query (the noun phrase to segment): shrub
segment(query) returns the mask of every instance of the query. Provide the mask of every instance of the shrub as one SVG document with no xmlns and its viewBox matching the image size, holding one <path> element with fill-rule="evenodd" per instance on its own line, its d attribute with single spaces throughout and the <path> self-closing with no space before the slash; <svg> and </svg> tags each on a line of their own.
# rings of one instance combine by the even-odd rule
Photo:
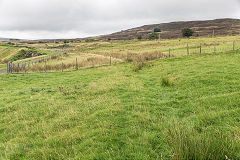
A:
<svg viewBox="0 0 240 160">
<path fill-rule="evenodd" d="M 11 45 L 15 45 L 15 43 L 9 42 L 6 44 Z"/>
<path fill-rule="evenodd" d="M 64 40 L 65 45 L 66 43 L 70 43 L 69 42 L 68 40 Z"/>
<path fill-rule="evenodd" d="M 142 38 L 142 35 L 140 35 L 136 38 L 139 40 L 143 39 Z"/>
<path fill-rule="evenodd" d="M 161 32 L 161 29 L 159 28 L 154 28 L 154 32 Z"/>
<path fill-rule="evenodd" d="M 154 32 L 150 34 L 149 37 L 150 40 L 158 39 L 158 34 Z"/>
<path fill-rule="evenodd" d="M 183 30 L 182 28 L 182 33 L 183 37 L 188 37 L 188 38 L 192 36 L 194 32 L 193 31 L 193 30 L 188 28 L 184 28 Z"/>
<path fill-rule="evenodd" d="M 92 39 L 86 39 L 85 42 L 94 42 L 94 40 Z"/>
<path fill-rule="evenodd" d="M 12 56 L 12 57 L 8 60 L 13 61 L 19 60 L 32 57 L 43 55 L 46 55 L 46 53 L 41 53 L 38 51 L 34 49 L 27 49 L 29 50 L 25 49 L 21 49 L 23 50 L 20 50 L 17 54 Z"/>
</svg>

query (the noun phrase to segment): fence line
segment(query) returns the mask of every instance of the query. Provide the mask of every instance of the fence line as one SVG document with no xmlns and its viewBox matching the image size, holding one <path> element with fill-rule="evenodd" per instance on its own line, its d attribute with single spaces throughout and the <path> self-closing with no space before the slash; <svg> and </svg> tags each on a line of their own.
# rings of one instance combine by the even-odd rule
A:
<svg viewBox="0 0 240 160">
<path fill-rule="evenodd" d="M 26 59 L 19 61 L 21 62 L 15 61 L 13 62 L 11 61 L 7 63 L 7 70 L 6 68 L 7 73 L 19 72 L 20 70 L 24 69 L 24 71 L 26 71 L 26 67 L 30 68 L 32 66 L 42 62 L 52 60 L 50 59 L 55 59 L 67 53 L 65 52 L 61 53 L 55 53 L 51 55 L 45 56 L 37 57 L 33 59 L 28 59 L 30 60 Z"/>
<path fill-rule="evenodd" d="M 44 72 L 53 71 L 51 66 L 47 65 L 47 61 L 57 58 L 67 53 L 54 53 L 53 55 L 41 57 L 29 60 L 24 60 L 20 62 L 9 62 L 7 65 L 7 73 L 15 73 L 17 72 L 26 73 L 30 71 L 32 66 L 33 67 L 39 64 L 43 65 L 39 70 L 40 72 Z M 238 40 L 234 40 L 231 45 L 230 43 L 223 48 L 219 47 L 219 49 L 217 43 L 216 43 L 209 45 L 205 45 L 200 43 L 199 45 L 191 46 L 187 42 L 186 47 L 186 53 L 180 56 L 186 55 L 199 54 L 213 53 L 220 52 L 225 52 L 239 50 L 240 48 L 240 41 Z M 103 61 L 101 64 L 96 64 L 95 60 L 94 62 L 94 56 L 92 60 L 87 59 L 87 65 L 81 64 L 77 57 L 76 58 L 73 63 L 69 64 L 64 64 L 62 60 L 61 65 L 57 64 L 56 63 L 55 69 L 64 72 L 65 70 L 69 70 L 69 68 L 73 68 L 73 69 L 77 70 L 81 68 L 90 68 L 98 66 L 108 65 L 112 65 L 113 63 L 113 59 L 114 57 L 112 55 L 108 57 L 104 56 Z M 145 55 L 141 55 L 140 59 L 141 58 L 145 60 L 151 60 L 163 58 L 168 58 L 175 57 L 174 52 L 178 48 L 174 49 L 169 48 L 168 53 L 162 54 L 164 53 L 160 53 Z M 128 62 L 133 60 L 139 58 L 139 54 L 135 54 L 135 55 L 127 53 L 126 58 L 124 61 Z M 34 69 L 31 70 L 34 72 Z"/>
</svg>

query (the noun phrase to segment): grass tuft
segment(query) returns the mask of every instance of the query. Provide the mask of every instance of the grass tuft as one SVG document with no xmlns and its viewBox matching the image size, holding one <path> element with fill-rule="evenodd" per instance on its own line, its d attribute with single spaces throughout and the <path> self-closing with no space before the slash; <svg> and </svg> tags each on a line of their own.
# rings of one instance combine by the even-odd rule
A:
<svg viewBox="0 0 240 160">
<path fill-rule="evenodd" d="M 140 57 L 139 57 L 133 61 L 133 70 L 134 72 L 138 72 L 139 70 L 143 70 L 142 69 L 146 64 L 146 62 L 144 61 L 145 60 Z"/>
<path fill-rule="evenodd" d="M 166 76 L 162 77 L 162 82 L 161 80 L 162 86 L 166 87 L 173 86 L 175 85 L 175 81 L 173 77 L 169 76 Z"/>
</svg>

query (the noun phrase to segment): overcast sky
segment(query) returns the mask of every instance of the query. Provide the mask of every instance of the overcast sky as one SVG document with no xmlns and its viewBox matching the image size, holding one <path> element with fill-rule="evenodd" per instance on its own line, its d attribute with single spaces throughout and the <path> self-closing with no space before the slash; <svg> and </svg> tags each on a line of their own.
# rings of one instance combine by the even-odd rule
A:
<svg viewBox="0 0 240 160">
<path fill-rule="evenodd" d="M 221 18 L 240 18 L 240 0 L 0 0 L 0 37 L 5 37 L 29 39 L 62 38 L 78 38 L 97 35 L 106 34 L 147 24 L 151 24 L 175 21 L 192 20 L 201 20 Z"/>
</svg>

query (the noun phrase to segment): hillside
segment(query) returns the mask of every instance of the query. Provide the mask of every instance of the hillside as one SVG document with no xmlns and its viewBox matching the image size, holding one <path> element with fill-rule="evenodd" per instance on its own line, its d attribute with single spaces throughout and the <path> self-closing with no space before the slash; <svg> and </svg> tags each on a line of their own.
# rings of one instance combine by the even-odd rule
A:
<svg viewBox="0 0 240 160">
<path fill-rule="evenodd" d="M 229 54 L 220 53 L 188 56 L 180 58 L 158 60 L 145 67 L 139 72 L 132 71 L 132 64 L 128 63 L 71 72 L 57 73 L 44 73 L 0 75 L 0 159 L 105 159 L 196 159 L 226 159 L 240 159 L 240 128 L 239 117 L 240 111 L 239 107 L 240 89 L 240 52 Z"/>
<path fill-rule="evenodd" d="M 156 41 L 139 41 L 135 40 L 129 41 L 80 42 L 60 43 L 27 43 L 21 45 L 30 48 L 34 48 L 40 51 L 46 51 L 46 56 L 33 57 L 13 62 L 15 68 L 11 74 L 2 74 L 6 69 L 6 65 L 0 64 L 0 159 L 119 159 L 168 159 L 172 160 L 193 159 L 240 159 L 240 121 L 239 117 L 240 111 L 239 107 L 240 89 L 239 75 L 240 67 L 240 36 L 204 37 L 185 39 L 176 39 Z M 13 53 L 18 45 L 2 44 L 0 54 L 4 58 Z M 60 49 L 68 52 L 58 56 L 48 57 Z"/>
<path fill-rule="evenodd" d="M 187 21 L 167 23 L 148 25 L 127 30 L 115 33 L 108 35 L 100 36 L 93 39 L 100 40 L 106 40 L 110 38 L 110 39 L 114 40 L 135 39 L 136 39 L 138 35 L 142 35 L 144 38 L 148 38 L 149 33 L 151 33 L 154 29 L 158 27 L 162 30 L 161 37 L 163 39 L 182 38 L 181 29 L 186 28 L 190 28 L 194 30 L 195 34 L 194 36 L 206 36 L 212 36 L 213 34 L 213 29 L 214 31 L 216 36 L 231 35 L 236 35 L 240 34 L 240 20 L 238 19 L 215 19 L 217 20 L 196 21 Z"/>
<path fill-rule="evenodd" d="M 217 36 L 222 36 L 239 35 L 240 33 L 240 19 L 215 19 L 217 20 L 189 21 L 183 21 L 167 23 L 155 24 L 150 25 L 146 25 L 139 27 L 121 31 L 107 35 L 102 35 L 94 37 L 81 38 L 73 39 L 67 39 L 68 41 L 75 42 L 89 40 L 102 41 L 106 41 L 110 39 L 113 40 L 123 40 L 136 39 L 140 34 L 143 38 L 144 39 L 148 39 L 149 35 L 149 34 L 153 32 L 154 28 L 159 28 L 162 30 L 161 35 L 161 39 L 169 39 L 182 38 L 182 35 L 181 30 L 184 28 L 190 28 L 194 30 L 194 37 L 198 36 L 203 37 L 212 37 L 213 33 L 213 29 L 214 31 L 214 35 Z M 44 39 L 40 40 L 22 40 L 21 43 L 29 43 L 27 42 L 38 43 L 38 42 L 45 43 L 62 42 L 66 39 Z"/>
<path fill-rule="evenodd" d="M 7 63 L 7 59 L 11 57 L 13 55 L 20 51 L 20 50 L 24 48 L 24 47 L 13 46 L 11 45 L 0 44 L 0 63 L 3 63 L 5 60 Z"/>
<path fill-rule="evenodd" d="M 79 68 L 86 68 L 119 63 L 132 61 L 140 58 L 147 61 L 156 59 L 169 57 L 169 48 L 170 50 L 171 57 L 180 57 L 190 54 L 188 55 L 200 54 L 200 52 L 204 54 L 217 53 L 228 53 L 234 50 L 240 49 L 240 35 L 236 36 L 226 36 L 211 38 L 213 37 L 203 37 L 187 39 L 175 39 L 156 41 L 157 40 L 149 41 L 138 41 L 134 40 L 130 41 L 121 41 L 77 42 L 71 42 L 66 44 L 60 43 L 31 43 L 21 44 L 24 46 L 37 49 L 39 51 L 48 54 L 45 56 L 33 57 L 28 58 L 24 60 L 14 62 L 12 72 L 41 72 L 66 71 L 75 70 Z M 62 53 L 65 52 L 68 53 L 63 55 L 57 53 Z M 189 47 L 187 50 L 187 43 Z"/>
</svg>

